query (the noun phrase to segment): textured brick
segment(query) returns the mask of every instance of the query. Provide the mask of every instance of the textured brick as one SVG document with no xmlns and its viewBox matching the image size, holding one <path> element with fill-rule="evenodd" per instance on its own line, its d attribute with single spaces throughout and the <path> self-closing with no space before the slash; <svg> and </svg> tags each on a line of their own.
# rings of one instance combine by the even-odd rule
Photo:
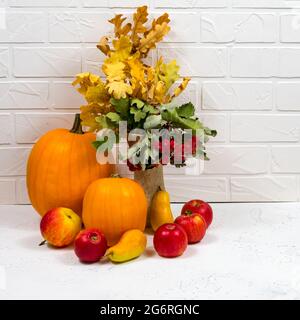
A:
<svg viewBox="0 0 300 320">
<path fill-rule="evenodd" d="M 19 204 L 30 204 L 30 201 L 28 195 L 26 183 L 26 178 L 21 178 L 16 181 L 16 202 Z"/>
<path fill-rule="evenodd" d="M 121 7 L 130 8 L 134 8 L 143 5 L 149 5 L 150 1 L 151 0 L 140 1 L 142 0 L 108 0 L 108 6 L 112 8 L 123 8 Z M 96 2 L 95 1 L 95 0 L 92 1 Z M 98 2 L 100 2 L 99 0 Z"/>
<path fill-rule="evenodd" d="M 199 32 L 195 32 L 195 30 L 199 30 L 200 26 L 200 19 L 199 15 L 195 12 L 187 12 L 183 13 L 170 13 L 170 17 L 171 21 L 170 26 L 171 26 L 171 30 L 164 40 L 166 42 L 189 42 L 191 43 L 199 41 Z M 154 17 L 158 17 L 157 13 Z M 162 14 L 162 12 L 159 13 Z"/>
<path fill-rule="evenodd" d="M 2 179 L 1 177 L 0 182 L 0 204 L 14 204 L 16 203 L 16 199 L 15 182 L 13 179 Z"/>
<path fill-rule="evenodd" d="M 277 76 L 279 71 L 279 50 L 276 48 L 268 48 L 265 47 L 261 48 L 233 48 L 231 54 L 231 76 L 244 78 L 249 77 L 260 77 L 265 78 L 270 77 Z"/>
<path fill-rule="evenodd" d="M 296 6 L 296 2 L 298 1 L 277 0 L 233 0 L 233 7 L 242 8 L 281 8 L 285 9 L 289 7 L 289 3 L 290 4 L 294 2 Z"/>
<path fill-rule="evenodd" d="M 203 113 L 199 113 L 199 117 L 200 119 L 205 125 L 218 131 L 218 135 L 214 138 L 211 138 L 210 141 L 211 143 L 218 142 L 225 142 L 227 138 L 227 115 L 225 114 L 214 113 L 212 114 Z"/>
<path fill-rule="evenodd" d="M 278 84 L 277 93 L 277 99 L 276 104 L 278 109 L 281 110 L 289 110 L 300 111 L 300 82 L 282 82 Z"/>
<path fill-rule="evenodd" d="M 79 107 L 85 103 L 85 101 L 80 93 L 72 86 L 70 82 L 62 81 L 55 81 L 53 85 L 53 93 L 54 105 L 53 103 L 54 108 L 63 109 L 78 109 Z"/>
<path fill-rule="evenodd" d="M 294 63 L 300 59 L 300 48 L 282 48 L 264 47 L 262 48 L 233 48 L 231 56 L 231 75 L 234 77 L 239 77 L 243 78 L 250 77 L 260 77 L 264 78 L 271 77 L 300 77 L 300 64 Z"/>
<path fill-rule="evenodd" d="M 12 43 L 17 42 L 43 42 L 47 41 L 47 20 L 45 14 L 38 12 L 6 12 L 5 16 L 6 22 L 6 29 L 0 29 L 0 41 L 5 43 L 10 42 Z"/>
<path fill-rule="evenodd" d="M 74 114 L 50 113 L 19 113 L 15 115 L 16 119 L 15 121 L 16 131 L 16 139 L 17 143 L 34 143 L 41 136 L 50 130 L 57 128 L 71 128 L 74 117 Z"/>
<path fill-rule="evenodd" d="M 95 13 L 73 12 L 59 12 L 50 14 L 50 21 L 49 25 L 50 41 L 53 42 L 98 42 L 101 36 L 100 34 L 108 34 L 111 29 L 111 25 L 106 21 L 111 18 L 112 18 L 112 14 L 108 12 Z"/>
<path fill-rule="evenodd" d="M 9 72 L 9 53 L 8 48 L 2 47 L 0 47 L 0 78 L 7 77 Z"/>
<path fill-rule="evenodd" d="M 231 116 L 231 141 L 238 142 L 285 142 L 283 141 L 292 142 L 298 142 L 300 133 L 300 113 L 298 116 L 292 115 L 279 115 L 257 114 L 249 114 L 237 115 L 235 114 Z"/>
<path fill-rule="evenodd" d="M 17 77 L 64 77 L 73 76 L 81 71 L 81 55 L 80 48 L 66 47 L 65 48 L 57 47 L 41 48 L 43 47 L 16 47 L 13 54 L 14 62 L 14 75 Z"/>
<path fill-rule="evenodd" d="M 235 42 L 239 43 L 248 42 L 275 42 L 277 36 L 275 31 L 276 29 L 276 16 L 272 14 L 244 13 L 201 13 L 201 40 L 204 42 Z"/>
<path fill-rule="evenodd" d="M 226 73 L 226 48 L 214 48 L 212 47 L 208 48 L 200 47 L 202 48 L 192 47 L 187 47 L 183 48 L 162 48 L 158 49 L 158 56 L 172 57 L 172 59 L 176 59 L 181 67 L 181 74 L 190 76 L 207 77 L 224 77 Z"/>
<path fill-rule="evenodd" d="M 104 61 L 105 57 L 94 45 L 93 47 L 87 47 L 83 49 L 83 70 L 87 72 L 91 72 L 97 74 L 104 75 L 101 69 L 101 66 Z"/>
<path fill-rule="evenodd" d="M 43 82 L 24 81 L 22 82 L 14 82 L 0 82 L 0 109 L 35 109 L 37 108 L 41 109 L 46 108 L 50 106 L 49 95 L 49 83 L 45 81 Z"/>
<path fill-rule="evenodd" d="M 272 149 L 272 171 L 276 173 L 300 173 L 300 146 L 291 146 L 285 145 L 287 146 L 273 146 Z"/>
<path fill-rule="evenodd" d="M 298 201 L 297 186 L 297 177 L 277 177 L 279 176 L 269 177 L 264 176 L 262 177 L 231 177 L 231 200 L 234 201 L 288 201 Z"/>
<path fill-rule="evenodd" d="M 220 8 L 224 7 L 228 4 L 228 0 L 175 0 L 177 1 L 169 0 L 155 0 L 155 5 L 156 7 L 165 8 Z"/>
<path fill-rule="evenodd" d="M 269 161 L 268 151 L 266 147 L 262 146 L 207 146 L 208 154 L 209 152 L 210 161 L 205 162 L 204 173 L 209 174 L 257 174 L 266 173 L 268 169 Z"/>
<path fill-rule="evenodd" d="M 281 25 L 280 40 L 283 42 L 300 42 L 300 21 L 299 14 L 286 14 L 281 16 Z"/>
<path fill-rule="evenodd" d="M 8 0 L 8 4 L 11 6 L 16 7 L 75 7 L 79 4 L 79 0 L 50 0 L 52 1 L 46 0 Z"/>
<path fill-rule="evenodd" d="M 284 48 L 280 50 L 279 63 L 278 61 L 279 69 L 279 77 L 292 77 L 290 78 L 296 77 L 300 77 L 300 64 L 295 62 L 300 60 L 300 49 L 298 48 Z"/>
<path fill-rule="evenodd" d="M 203 87 L 203 109 L 226 110 L 271 110 L 273 105 L 273 88 L 271 82 L 204 82 Z"/>
<path fill-rule="evenodd" d="M 8 144 L 12 142 L 12 134 L 13 128 L 12 126 L 11 115 L 9 114 L 0 113 L 0 144 Z"/>
<path fill-rule="evenodd" d="M 206 178 L 202 176 L 198 177 L 185 177 L 167 176 L 165 180 L 166 180 L 166 189 L 170 192 L 171 196 L 171 201 L 178 202 L 184 202 L 188 201 L 193 198 L 199 198 L 199 194 L 200 196 L 207 201 L 226 201 L 228 192 L 227 188 L 226 179 L 222 178 Z"/>
<path fill-rule="evenodd" d="M 0 175 L 3 176 L 8 176 L 25 175 L 26 171 L 26 166 L 27 160 L 30 150 L 30 148 L 20 147 L 9 147 L 11 148 L 0 147 Z"/>
</svg>

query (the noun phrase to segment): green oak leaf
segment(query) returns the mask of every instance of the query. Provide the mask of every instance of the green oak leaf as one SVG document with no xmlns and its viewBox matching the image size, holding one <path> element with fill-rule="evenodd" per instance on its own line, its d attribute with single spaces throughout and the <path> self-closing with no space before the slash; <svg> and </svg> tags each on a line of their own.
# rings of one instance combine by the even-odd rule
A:
<svg viewBox="0 0 300 320">
<path fill-rule="evenodd" d="M 112 129 L 116 127 L 116 123 L 115 123 L 108 118 L 107 119 L 106 115 L 101 115 L 97 117 L 96 116 L 95 121 L 100 124 L 101 128 L 108 128 Z"/>
<path fill-rule="evenodd" d="M 200 129 L 203 127 L 201 123 L 198 119 L 187 119 L 182 117 L 178 115 L 177 110 L 176 108 L 172 109 L 164 109 L 161 111 L 162 119 L 173 124 L 176 127 L 184 129 L 190 129 L 195 130 Z"/>
<path fill-rule="evenodd" d="M 185 118 L 189 118 L 193 117 L 195 113 L 195 109 L 194 105 L 190 102 L 185 104 L 184 104 L 179 107 L 176 108 L 177 112 L 179 116 Z"/>
<path fill-rule="evenodd" d="M 142 100 L 135 98 L 131 100 L 131 106 L 136 106 L 136 108 L 141 109 L 145 104 Z"/>
<path fill-rule="evenodd" d="M 160 115 L 151 115 L 146 118 L 144 125 L 144 129 L 146 130 L 150 129 L 159 128 L 162 122 L 162 116 Z"/>
<path fill-rule="evenodd" d="M 159 112 L 159 110 L 151 105 L 147 104 L 145 104 L 143 108 L 143 111 L 147 113 L 154 114 L 158 114 Z"/>
<path fill-rule="evenodd" d="M 146 117 L 146 113 L 138 109 L 131 107 L 130 109 L 130 113 L 134 115 L 134 118 L 135 122 L 139 122 L 140 121 Z"/>
<path fill-rule="evenodd" d="M 117 122 L 117 124 L 120 120 L 121 122 L 121 118 L 119 114 L 114 112 L 110 112 L 106 114 L 106 117 L 112 121 L 113 122 Z"/>
<path fill-rule="evenodd" d="M 215 130 L 213 130 L 207 127 L 204 127 L 204 131 L 206 135 L 214 137 L 217 135 L 217 131 Z"/>
<path fill-rule="evenodd" d="M 111 97 L 110 102 L 114 107 L 115 111 L 121 115 L 121 117 L 126 119 L 128 115 L 130 104 L 130 102 L 128 98 L 122 98 L 118 100 L 114 98 L 112 98 Z"/>
</svg>

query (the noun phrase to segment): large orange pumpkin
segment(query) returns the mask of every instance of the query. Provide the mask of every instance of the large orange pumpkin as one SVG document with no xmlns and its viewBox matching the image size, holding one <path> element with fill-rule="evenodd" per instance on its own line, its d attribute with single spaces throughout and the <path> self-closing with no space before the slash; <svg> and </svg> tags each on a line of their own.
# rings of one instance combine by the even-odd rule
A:
<svg viewBox="0 0 300 320">
<path fill-rule="evenodd" d="M 100 179 L 92 183 L 88 188 L 84 198 L 83 209 L 83 222 L 86 228 L 99 228 L 105 235 L 110 246 L 115 244 L 120 238 L 125 231 L 132 229 L 137 229 L 144 231 L 146 223 L 147 209 L 147 200 L 143 189 L 136 181 L 126 178 L 113 177 L 109 178 Z"/>
<path fill-rule="evenodd" d="M 101 165 L 96 162 L 96 151 L 92 144 L 95 139 L 95 134 L 91 133 L 83 133 L 81 125 L 80 116 L 76 114 L 74 125 L 70 131 L 66 129 L 56 129 L 49 132 L 40 138 L 33 148 L 28 161 L 27 168 L 27 185 L 29 197 L 35 210 L 42 216 L 49 210 L 56 207 L 66 207 L 71 209 L 80 215 L 82 210 L 82 203 L 85 192 L 90 183 L 102 177 L 109 177 L 114 169 L 113 165 Z"/>
</svg>

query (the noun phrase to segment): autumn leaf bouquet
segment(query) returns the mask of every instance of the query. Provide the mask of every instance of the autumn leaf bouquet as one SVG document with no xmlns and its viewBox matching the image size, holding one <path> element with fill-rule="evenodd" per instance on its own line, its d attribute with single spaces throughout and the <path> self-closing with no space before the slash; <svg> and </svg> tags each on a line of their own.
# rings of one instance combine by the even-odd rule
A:
<svg viewBox="0 0 300 320">
<path fill-rule="evenodd" d="M 179 67 L 175 60 L 165 61 L 163 57 L 158 57 L 153 65 L 148 64 L 149 54 L 170 31 L 170 20 L 167 12 L 149 23 L 147 6 L 137 8 L 130 22 L 120 13 L 109 21 L 114 27 L 113 37 L 103 36 L 97 47 L 106 57 L 101 67 L 102 74 L 97 75 L 89 73 L 78 74 L 73 84 L 85 98 L 87 104 L 81 107 L 81 116 L 82 124 L 90 131 L 99 133 L 93 145 L 99 150 L 104 151 L 121 140 L 121 125 L 126 125 L 126 139 L 128 146 L 126 154 L 123 158 L 131 171 L 144 171 L 170 164 L 180 167 L 186 164 L 187 155 L 207 159 L 204 145 L 210 136 L 215 136 L 217 132 L 204 126 L 195 114 L 195 107 L 191 102 L 181 105 L 176 104 L 176 98 L 185 90 L 191 78 L 179 76 Z M 114 133 L 114 138 L 109 142 L 110 135 L 105 136 L 100 133 L 109 131 Z"/>
</svg>

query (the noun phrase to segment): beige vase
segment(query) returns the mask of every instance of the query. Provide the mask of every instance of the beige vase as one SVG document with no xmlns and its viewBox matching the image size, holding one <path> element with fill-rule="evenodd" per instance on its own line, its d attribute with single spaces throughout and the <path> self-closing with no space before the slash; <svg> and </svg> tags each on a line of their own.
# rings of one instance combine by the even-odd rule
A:
<svg viewBox="0 0 300 320">
<path fill-rule="evenodd" d="M 164 178 L 163 171 L 163 167 L 164 166 L 160 165 L 159 166 L 152 169 L 150 169 L 142 171 L 136 171 L 134 174 L 134 180 L 138 182 L 143 188 L 145 192 L 147 198 L 148 204 L 147 225 L 148 226 L 150 226 L 150 208 L 153 196 L 159 190 L 165 190 Z"/>
</svg>

